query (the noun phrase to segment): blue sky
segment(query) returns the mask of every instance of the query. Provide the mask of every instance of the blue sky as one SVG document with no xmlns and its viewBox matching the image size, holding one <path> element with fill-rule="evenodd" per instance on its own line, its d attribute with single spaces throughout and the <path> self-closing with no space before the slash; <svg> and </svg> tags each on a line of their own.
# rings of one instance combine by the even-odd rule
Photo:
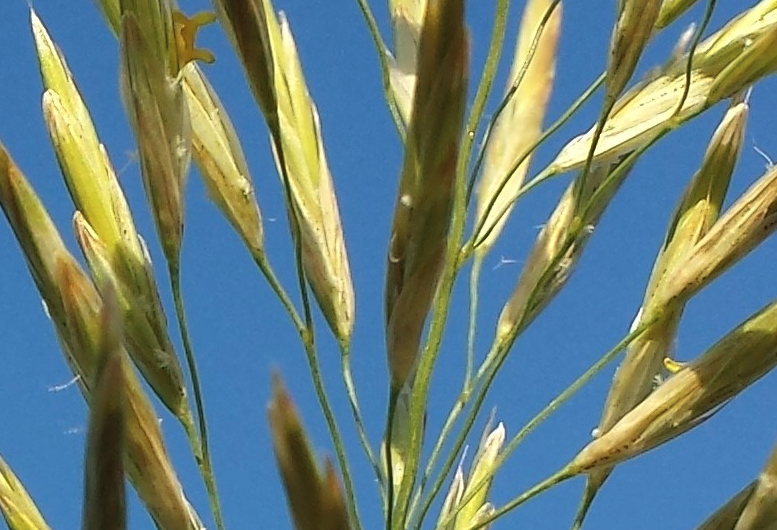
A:
<svg viewBox="0 0 777 530">
<path fill-rule="evenodd" d="M 319 456 L 333 453 L 295 333 L 239 241 L 209 199 L 195 171 L 188 182 L 182 274 L 189 321 L 203 382 L 216 470 L 228 528 L 290 528 L 265 422 L 271 370 L 281 371 L 302 413 Z M 313 2 L 278 0 L 275 6 L 288 14 L 312 95 L 319 108 L 328 159 L 338 195 L 357 297 L 353 355 L 355 378 L 371 440 L 376 446 L 382 430 L 386 396 L 382 301 L 386 245 L 401 158 L 400 145 L 383 102 L 375 53 L 355 2 Z M 634 317 L 669 217 L 682 189 L 696 168 L 723 108 L 719 106 L 669 136 L 640 161 L 604 216 L 568 286 L 517 343 L 486 403 L 512 434 L 623 336 Z M 13 235 L 5 222 L 0 222 L 0 361 L 0 453 L 19 475 L 53 528 L 70 529 L 80 524 L 81 481 L 86 411 L 76 386 L 53 390 L 71 379 Z M 777 438 L 777 380 L 772 373 L 695 431 L 618 469 L 601 492 L 589 516 L 586 529 L 693 528 L 757 474 Z M 91 1 L 36 1 L 33 6 L 66 56 L 124 186 L 139 229 L 151 244 L 161 286 L 167 281 L 144 198 L 133 143 L 118 95 L 117 45 Z M 70 227 L 73 210 L 48 140 L 40 110 L 41 88 L 25 0 L 5 0 L 0 23 L 0 137 L 43 200 L 75 254 L 77 250 Z M 294 291 L 293 265 L 283 205 L 263 123 L 232 52 L 217 27 L 202 31 L 201 43 L 216 52 L 217 62 L 205 68 L 230 112 L 244 144 L 264 219 L 271 262 L 289 291 Z M 777 294 L 774 272 L 777 244 L 772 238 L 688 305 L 677 341 L 678 359 L 692 358 Z M 587 440 L 600 415 L 614 365 L 609 367 L 529 438 L 498 475 L 491 496 L 498 506 L 566 463 Z M 488 347 L 496 318 L 527 251 L 570 176 L 538 188 L 521 203 L 484 268 L 477 349 L 481 354 Z M 613 0 L 590 0 L 566 3 L 555 88 L 549 113 L 553 120 L 602 70 L 615 7 Z M 327 385 L 347 440 L 365 528 L 379 527 L 379 507 L 373 473 L 359 450 L 338 373 L 338 352 L 319 318 L 319 349 Z M 746 143 L 729 191 L 729 203 L 763 173 L 767 162 L 754 148 L 777 155 L 775 81 L 769 78 L 753 91 Z M 428 438 L 440 427 L 460 380 L 466 324 L 466 290 L 458 288 L 430 404 Z M 539 530 L 569 528 L 584 481 L 580 478 L 559 486 L 510 515 L 501 526 Z M 173 458 L 191 501 L 205 514 L 208 503 L 176 422 L 161 413 Z M 486 50 L 492 2 L 469 2 L 468 15 L 473 41 L 473 66 L 479 70 Z M 595 101 L 538 152 L 533 171 L 540 169 L 571 136 L 588 128 L 598 111 Z M 700 5 L 649 48 L 642 68 L 660 64 L 685 26 L 700 17 Z M 710 28 L 717 29 L 734 14 L 737 2 L 720 2 Z M 152 522 L 140 509 L 132 508 L 131 528 L 152 528 Z M 384 31 L 388 29 L 385 3 L 371 2 Z M 514 39 L 521 2 L 514 2 L 508 40 Z M 208 7 L 205 0 L 180 2 L 188 13 Z M 503 87 L 506 67 L 496 84 Z"/>
</svg>

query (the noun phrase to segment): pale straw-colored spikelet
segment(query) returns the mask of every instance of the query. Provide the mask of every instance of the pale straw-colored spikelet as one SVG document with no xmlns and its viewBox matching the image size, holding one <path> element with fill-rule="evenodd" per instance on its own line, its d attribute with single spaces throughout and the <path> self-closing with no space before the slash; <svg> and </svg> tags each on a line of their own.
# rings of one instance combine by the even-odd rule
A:
<svg viewBox="0 0 777 530">
<path fill-rule="evenodd" d="M 638 62 L 652 34 L 661 6 L 661 0 L 619 0 L 618 5 L 616 20 L 611 37 L 605 83 L 605 108 L 609 109 L 632 77 Z"/>
<path fill-rule="evenodd" d="M 719 408 L 777 365 L 777 302 L 773 302 L 758 312 L 711 347 L 705 353 L 686 364 L 633 409 L 614 424 L 612 428 L 583 448 L 565 470 L 572 475 L 614 465 L 652 449 L 680 435 L 705 421 Z"/>
<path fill-rule="evenodd" d="M 661 372 L 664 359 L 671 355 L 684 305 L 656 303 L 655 295 L 667 281 L 671 282 L 678 263 L 708 231 L 718 218 L 743 141 L 748 109 L 747 102 L 738 100 L 733 102 L 712 137 L 700 167 L 689 183 L 673 215 L 664 244 L 657 257 L 638 317 L 633 321 L 632 330 L 642 323 L 655 320 L 648 329 L 631 343 L 615 375 L 606 400 L 601 420 L 596 430 L 598 437 L 607 432 L 613 425 L 638 404 L 654 389 L 656 376 Z M 611 468 L 600 468 L 590 474 L 586 487 L 586 497 L 591 498 L 610 473 Z"/>
<path fill-rule="evenodd" d="M 283 14 L 277 19 L 268 0 L 264 0 L 274 68 L 273 85 L 277 102 L 279 145 L 272 144 L 280 175 L 288 176 L 290 216 L 295 216 L 299 224 L 299 234 L 305 273 L 320 307 L 335 336 L 342 342 L 350 341 L 354 321 L 355 301 L 351 275 L 334 187 L 324 151 L 321 127 L 316 107 L 308 92 L 291 30 Z"/>
<path fill-rule="evenodd" d="M 494 509 L 493 505 L 487 501 L 493 475 L 496 471 L 495 464 L 504 444 L 506 433 L 504 425 L 500 422 L 495 429 L 484 438 L 473 460 L 472 468 L 467 479 L 462 497 L 475 491 L 474 496 L 462 506 L 457 507 L 458 512 L 453 529 L 458 530 L 464 530 L 471 527 L 490 515 Z"/>
<path fill-rule="evenodd" d="M 280 378 L 276 375 L 273 379 L 273 396 L 268 409 L 268 415 L 274 452 L 281 478 L 285 487 L 287 502 L 296 530 L 348 530 L 350 526 L 341 488 L 332 464 L 327 460 L 323 477 L 317 464 L 307 436 L 296 409 Z"/>
<path fill-rule="evenodd" d="M 594 161 L 608 160 L 646 145 L 669 127 L 676 127 L 715 103 L 740 91 L 759 79 L 777 70 L 777 47 L 766 48 L 758 47 L 750 69 L 733 75 L 725 74 L 726 67 L 755 43 L 767 38 L 777 30 L 777 4 L 772 0 L 763 1 L 746 11 L 700 44 L 693 58 L 689 89 L 681 110 L 676 112 L 686 85 L 687 54 L 677 58 L 660 71 L 631 89 L 618 100 L 606 123 L 596 148 Z M 593 129 L 569 142 L 550 165 L 553 172 L 565 172 L 582 166 L 587 158 L 593 135 Z M 759 64 L 767 67 L 752 69 Z M 713 90 L 713 86 L 725 88 Z"/>
<path fill-rule="evenodd" d="M 30 13 L 45 90 L 43 98 L 44 116 L 65 181 L 83 222 L 89 224 L 92 246 L 82 248 L 91 267 L 90 249 L 99 247 L 103 257 L 103 269 L 109 269 L 121 304 L 129 353 L 153 389 L 168 408 L 184 422 L 190 418 L 183 378 L 176 354 L 168 335 L 167 324 L 150 263 L 143 249 L 125 198 L 103 146 L 99 141 L 90 116 L 65 61 L 35 13 Z"/>
<path fill-rule="evenodd" d="M 240 236 L 253 256 L 260 256 L 264 251 L 263 229 L 260 211 L 255 198 L 253 185 L 243 151 L 231 121 L 216 93 L 195 63 L 185 67 L 183 88 L 189 110 L 192 130 L 192 155 L 211 198 Z"/>
<path fill-rule="evenodd" d="M 136 364 L 162 402 L 187 426 L 192 420 L 180 365 L 168 337 L 163 335 L 164 342 L 160 341 L 160 337 L 149 320 L 145 317 L 143 300 L 135 295 L 127 286 L 120 275 L 122 269 L 116 266 L 112 259 L 115 255 L 102 241 L 83 215 L 78 211 L 74 214 L 73 224 L 76 238 L 88 264 L 92 276 L 100 287 L 108 284 L 121 287 L 114 290 L 122 312 L 124 323 L 124 343 Z"/>
<path fill-rule="evenodd" d="M 477 242 L 476 252 L 485 253 L 493 246 L 500 233 L 524 180 L 532 159 L 531 154 L 511 173 L 518 160 L 536 141 L 540 134 L 555 75 L 556 48 L 559 36 L 562 16 L 562 4 L 552 5 L 551 0 L 532 0 L 526 4 L 507 86 L 508 93 L 526 68 L 522 79 L 501 112 L 489 134 L 485 154 L 483 171 L 477 188 L 476 225 L 484 225 L 481 234 L 488 234 Z M 541 23 L 552 6 L 553 10 L 543 27 Z M 535 49 L 531 49 L 536 35 L 541 30 Z"/>
<path fill-rule="evenodd" d="M 479 522 L 491 516 L 495 510 L 494 505 L 487 501 L 493 476 L 496 470 L 495 466 L 504 443 L 506 434 L 504 426 L 501 422 L 492 431 L 490 421 L 483 434 L 468 477 L 464 479 L 463 463 L 466 457 L 466 449 L 458 466 L 450 487 L 443 502 L 436 527 L 445 530 L 463 530 L 477 526 Z M 461 502 L 465 496 L 470 496 L 463 506 Z"/>
<path fill-rule="evenodd" d="M 408 129 L 404 159 L 390 237 L 385 291 L 386 313 L 386 345 L 392 388 L 399 389 L 412 374 L 417 357 L 421 335 L 443 264 L 451 215 L 456 164 L 463 122 L 469 55 L 468 37 L 465 29 L 463 0 L 441 0 L 429 4 L 423 26 L 418 59 L 419 63 L 413 110 Z"/>
<path fill-rule="evenodd" d="M 394 55 L 390 56 L 389 69 L 391 89 L 403 121 L 407 125 L 411 115 L 417 75 L 419 42 L 428 0 L 390 0 L 389 4 L 394 40 Z"/>
<path fill-rule="evenodd" d="M 777 229 L 777 167 L 772 167 L 733 204 L 710 229 L 706 235 L 684 254 L 683 259 L 678 261 L 671 279 L 656 292 L 657 303 L 668 303 L 675 301 L 687 300 L 755 248 Z"/>
<path fill-rule="evenodd" d="M 152 0 L 133 0 L 121 3 L 121 26 L 119 37 L 121 53 L 120 82 L 123 104 L 138 143 L 140 164 L 144 187 L 164 254 L 171 268 L 177 272 L 183 233 L 183 188 L 190 157 L 190 124 L 179 76 L 179 63 L 170 8 L 168 2 L 151 2 L 157 6 L 147 5 Z"/>
<path fill-rule="evenodd" d="M 78 378 L 80 388 L 89 402 L 96 370 L 102 327 L 99 317 L 102 303 L 97 290 L 68 251 L 42 204 L 0 143 L 0 203 L 26 258 L 28 267 L 42 297 L 69 365 Z M 140 497 L 159 526 L 164 529 L 200 529 L 201 524 L 185 498 L 166 451 L 156 415 L 129 363 L 125 361 L 126 400 L 127 472 Z"/>
<path fill-rule="evenodd" d="M 514 333 L 516 326 L 526 327 L 563 287 L 580 257 L 588 239 L 605 209 L 627 175 L 630 167 L 622 167 L 619 174 L 612 174 L 618 164 L 595 166 L 582 185 L 580 175 L 570 184 L 537 237 L 510 297 L 501 311 L 496 330 L 496 343 L 506 341 Z"/>
<path fill-rule="evenodd" d="M 2 457 L 0 455 L 0 512 L 9 530 L 50 530 L 42 515 L 22 484 Z"/>
</svg>

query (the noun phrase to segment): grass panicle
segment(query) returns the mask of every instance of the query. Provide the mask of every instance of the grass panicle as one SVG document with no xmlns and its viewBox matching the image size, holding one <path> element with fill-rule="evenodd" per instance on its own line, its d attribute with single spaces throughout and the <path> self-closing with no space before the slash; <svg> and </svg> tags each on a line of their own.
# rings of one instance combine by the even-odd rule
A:
<svg viewBox="0 0 777 530">
<path fill-rule="evenodd" d="M 701 354 L 683 363 L 672 358 L 685 307 L 698 293 L 766 240 L 777 228 L 777 169 L 772 164 L 745 192 L 731 200 L 726 196 L 744 143 L 751 87 L 777 71 L 777 0 L 753 0 L 719 29 L 709 29 L 719 2 L 708 0 L 699 22 L 683 32 L 660 66 L 640 73 L 647 52 L 663 49 L 670 24 L 701 4 L 696 0 L 618 0 L 612 27 L 585 28 L 609 33 L 604 70 L 563 113 L 553 108 L 563 4 L 560 0 L 528 0 L 521 15 L 505 0 L 493 3 L 490 34 L 480 49 L 485 52 L 470 98 L 470 43 L 465 0 L 388 0 L 385 40 L 368 0 L 355 0 L 377 54 L 383 94 L 403 149 L 388 236 L 383 311 L 387 372 L 368 379 L 389 386 L 384 435 L 375 448 L 351 372 L 356 300 L 335 182 L 326 155 L 323 128 L 288 18 L 269 0 L 212 0 L 213 11 L 184 15 L 173 0 L 96 0 L 118 42 L 119 92 L 137 146 L 140 175 L 169 278 L 169 294 L 159 290 L 149 248 L 137 227 L 120 182 L 76 79 L 40 17 L 30 8 L 30 23 L 43 85 L 42 106 L 47 133 L 74 207 L 73 227 L 85 266 L 70 251 L 31 184 L 0 143 L 0 203 L 90 415 L 84 466 L 83 530 L 126 530 L 128 505 L 125 476 L 158 530 L 205 530 L 172 464 L 155 406 L 163 406 L 180 420 L 204 484 L 215 529 L 226 530 L 212 464 L 201 386 L 183 303 L 181 260 L 185 221 L 185 183 L 192 158 L 213 203 L 242 241 L 298 335 L 338 463 L 321 459 L 280 376 L 273 376 L 268 431 L 295 530 L 361 530 L 355 472 L 326 382 L 329 376 L 317 345 L 333 339 L 340 352 L 342 380 L 361 446 L 375 475 L 386 530 L 421 530 L 439 508 L 434 530 L 484 529 L 535 496 L 571 478 L 584 475 L 587 483 L 571 529 L 580 530 L 596 495 L 615 467 L 699 426 L 777 365 L 777 300 L 762 308 Z M 729 105 L 673 212 L 630 331 L 508 439 L 506 426 L 489 418 L 467 471 L 467 452 L 491 389 L 521 337 L 565 287 L 614 197 L 648 149 L 722 102 Z M 271 268 L 271 250 L 243 144 L 207 68 L 216 55 L 196 44 L 200 28 L 215 21 L 232 47 L 266 126 L 286 211 L 299 304 Z M 605 397 L 600 423 L 569 463 L 525 490 L 497 505 L 496 474 L 533 431 L 621 353 L 626 352 Z M 570 179 L 525 255 L 513 289 L 504 292 L 493 338 L 481 358 L 478 324 L 483 310 L 480 295 L 483 266 L 506 228 L 516 203 L 541 184 L 568 173 Z M 772 528 L 777 517 L 777 447 L 758 476 L 698 528 L 705 530 Z M 0 457 L 0 512 L 10 530 L 48 530 L 47 522 L 12 471 Z M 450 390 L 450 377 L 439 377 L 441 355 L 464 375 L 441 427 L 432 382 Z M 469 296 L 469 319 L 461 357 L 446 355 L 460 330 L 453 328 L 460 294 Z M 576 138 L 560 138 L 562 127 L 598 98 L 594 125 Z M 170 294 L 188 371 L 181 367 L 162 302 Z M 520 28 L 510 57 L 505 44 L 520 16 Z M 546 143 L 563 146 L 555 156 L 542 160 Z M 313 296 L 327 326 L 317 330 Z M 507 76 L 504 91 L 494 85 L 498 75 Z M 470 291 L 458 290 L 467 270 Z"/>
</svg>

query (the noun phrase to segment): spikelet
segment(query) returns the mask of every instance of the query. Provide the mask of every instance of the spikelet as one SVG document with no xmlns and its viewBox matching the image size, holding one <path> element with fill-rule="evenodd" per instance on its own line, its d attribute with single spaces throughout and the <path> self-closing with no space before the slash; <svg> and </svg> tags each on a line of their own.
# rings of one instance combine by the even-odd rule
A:
<svg viewBox="0 0 777 530">
<path fill-rule="evenodd" d="M 485 236 L 477 241 L 476 252 L 483 254 L 489 251 L 499 235 L 522 185 L 532 159 L 530 153 L 515 170 L 511 171 L 520 158 L 536 141 L 539 137 L 555 74 L 556 47 L 560 33 L 562 5 L 553 6 L 551 0 L 534 0 L 526 4 L 507 87 L 509 94 L 518 81 L 519 76 L 526 67 L 525 74 L 494 124 L 489 136 L 484 157 L 484 168 L 477 188 L 476 225 L 482 224 Z M 554 10 L 543 27 L 539 26 L 551 6 Z M 542 31 L 532 56 L 530 54 L 536 33 Z"/>
<path fill-rule="evenodd" d="M 278 129 L 273 131 L 270 117 L 266 117 L 274 137 L 273 150 L 280 175 L 288 177 L 289 192 L 287 208 L 289 217 L 295 218 L 299 224 L 299 233 L 303 264 L 306 276 L 321 309 L 331 329 L 340 342 L 349 343 L 353 328 L 355 301 L 350 270 L 335 192 L 324 150 L 321 128 L 316 107 L 307 89 L 290 27 L 282 13 L 277 20 L 268 0 L 264 0 L 267 28 L 271 45 L 272 56 L 274 92 L 277 103 Z"/>
<path fill-rule="evenodd" d="M 496 428 L 485 436 L 473 460 L 473 465 L 466 482 L 462 496 L 468 495 L 475 491 L 474 496 L 461 507 L 456 517 L 454 530 L 463 530 L 473 527 L 481 520 L 489 516 L 494 509 L 492 504 L 486 500 L 489 493 L 495 467 L 495 463 L 502 449 L 506 434 L 503 423 L 499 423 Z"/>
<path fill-rule="evenodd" d="M 773 35 L 777 27 L 777 7 L 773 0 L 762 0 L 759 4 L 746 11 L 700 44 L 696 50 L 693 60 L 688 94 L 679 113 L 675 114 L 686 84 L 687 54 L 676 58 L 658 73 L 632 88 L 618 100 L 606 123 L 596 148 L 594 161 L 611 160 L 647 144 L 668 128 L 678 126 L 717 102 L 742 90 L 754 82 L 777 70 L 777 47 L 756 47 L 743 70 L 732 75 L 724 72 L 727 67 L 756 43 Z M 587 158 L 593 134 L 593 129 L 569 142 L 550 165 L 550 170 L 556 174 L 581 167 Z"/>
<path fill-rule="evenodd" d="M 268 415 L 277 465 L 285 488 L 288 505 L 296 530 L 349 530 L 348 517 L 340 485 L 331 463 L 327 459 L 324 476 L 320 473 L 303 426 L 292 401 L 279 376 L 273 376 L 273 396 L 268 411 Z"/>
<path fill-rule="evenodd" d="M 409 126 L 388 252 L 388 267 L 385 286 L 387 354 L 392 388 L 399 389 L 411 375 L 417 357 L 421 334 L 441 270 L 445 253 L 451 214 L 455 171 L 462 126 L 467 81 L 468 59 L 468 39 L 464 25 L 464 0 L 441 0 L 429 4 L 423 26 L 419 51 L 419 75 L 415 90 L 413 111 Z"/>
<path fill-rule="evenodd" d="M 569 186 L 538 236 L 509 299 L 501 311 L 497 326 L 495 343 L 499 344 L 510 340 L 518 327 L 525 328 L 565 285 L 581 255 L 589 238 L 601 216 L 630 170 L 630 165 L 617 169 L 617 164 L 594 167 L 583 183 L 580 174 Z"/>
<path fill-rule="evenodd" d="M 271 49 L 268 22 L 268 18 L 273 16 L 272 10 L 265 1 L 225 0 L 212 0 L 221 25 L 237 52 L 245 71 L 251 90 L 265 117 L 271 130 L 278 128 L 277 103 L 274 84 L 275 69 L 273 53 Z"/>
<path fill-rule="evenodd" d="M 704 237 L 678 261 L 672 280 L 667 282 L 656 294 L 657 303 L 676 303 L 682 300 L 687 300 L 756 247 L 777 229 L 777 168 L 772 167 L 733 204 L 710 229 Z"/>
<path fill-rule="evenodd" d="M 256 257 L 264 253 L 264 239 L 261 215 L 255 197 L 250 175 L 243 151 L 231 121 L 213 88 L 195 64 L 185 70 L 183 88 L 189 110 L 192 129 L 192 154 L 211 198 L 240 236 L 251 254 Z"/>
<path fill-rule="evenodd" d="M 91 400 L 103 327 L 99 319 L 102 303 L 97 290 L 68 251 L 42 204 L 22 174 L 11 160 L 4 147 L 0 143 L 0 204 L 21 247 L 34 281 L 43 299 L 68 363 L 76 375 L 87 402 Z M 141 499 L 161 529 L 200 529 L 202 525 L 186 499 L 167 455 L 156 415 L 128 362 L 123 361 L 126 395 L 126 412 L 127 472 Z"/>
<path fill-rule="evenodd" d="M 100 285 L 113 285 L 121 304 L 128 351 L 152 388 L 171 412 L 185 423 L 191 420 L 180 365 L 167 331 L 167 324 L 150 261 L 143 247 L 124 196 L 104 148 L 98 138 L 90 116 L 64 59 L 34 11 L 31 11 L 31 21 L 46 92 L 43 97 L 44 116 L 65 181 L 76 207 L 80 212 L 78 226 L 89 225 L 89 238 L 78 237 L 94 276 L 101 274 L 93 265 L 99 259 L 102 270 L 111 275 L 111 281 Z M 77 228 L 78 235 L 85 234 Z"/>
<path fill-rule="evenodd" d="M 773 302 L 755 314 L 719 341 L 703 354 L 685 365 L 638 405 L 623 417 L 608 431 L 582 449 L 566 469 L 571 475 L 614 465 L 652 449 L 682 434 L 703 422 L 723 405 L 777 365 L 777 302 Z"/>
<path fill-rule="evenodd" d="M 639 314 L 632 326 L 632 330 L 643 322 L 655 321 L 652 326 L 630 344 L 609 390 L 602 417 L 596 432 L 599 437 L 644 399 L 653 390 L 655 378 L 661 371 L 664 360 L 672 349 L 684 304 L 664 305 L 654 297 L 667 282 L 672 283 L 680 261 L 710 229 L 718 218 L 743 141 L 748 109 L 747 102 L 738 100 L 733 102 L 710 141 L 700 168 L 691 180 L 670 222 L 670 226 L 662 248 L 656 260 Z M 584 497 L 586 503 L 590 501 L 612 471 L 610 467 L 596 470 L 588 476 Z"/>
<path fill-rule="evenodd" d="M 612 104 L 625 87 L 635 71 L 638 61 L 644 50 L 652 34 L 661 6 L 661 0 L 619 0 L 616 21 L 611 38 L 605 84 L 605 108 L 609 109 Z"/>
<path fill-rule="evenodd" d="M 170 268 L 177 274 L 183 234 L 183 188 L 190 157 L 190 124 L 179 75 L 181 65 L 178 56 L 171 9 L 166 0 L 121 0 L 121 28 L 119 34 L 121 54 L 120 84 L 123 104 L 138 143 L 140 163 L 144 187 L 162 247 Z"/>
</svg>

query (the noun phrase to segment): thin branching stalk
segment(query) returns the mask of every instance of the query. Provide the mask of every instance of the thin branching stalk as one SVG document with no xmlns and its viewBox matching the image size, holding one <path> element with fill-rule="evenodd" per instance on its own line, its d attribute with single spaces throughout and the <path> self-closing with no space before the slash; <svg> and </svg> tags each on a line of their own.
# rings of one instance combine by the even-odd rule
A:
<svg viewBox="0 0 777 530">
<path fill-rule="evenodd" d="M 517 448 L 523 440 L 582 388 L 632 342 L 649 328 L 657 320 L 651 320 L 642 324 L 629 333 L 607 352 L 530 420 L 511 440 L 505 447 L 494 464 L 493 474 L 495 473 Z M 541 491 L 537 491 L 532 495 L 526 495 L 535 489 L 533 488 L 518 496 L 497 512 L 503 514 L 513 509 Z M 491 477 L 486 475 L 479 483 L 472 485 L 470 490 L 460 502 L 463 506 L 469 500 L 484 486 Z M 565 479 L 572 475 L 562 474 L 555 474 L 541 482 L 549 487 L 559 483 L 554 481 L 562 476 Z M 480 394 L 475 398 L 481 402 L 473 404 L 473 410 L 479 409 L 482 404 L 482 399 Z M 500 345 L 498 349 L 510 349 Z M 497 373 L 498 367 L 490 372 Z M 454 512 L 451 517 L 455 516 Z"/>
<path fill-rule="evenodd" d="M 226 530 L 224 524 L 209 447 L 209 438 L 200 381 L 194 353 L 191 344 L 181 291 L 180 276 L 180 268 L 170 263 L 169 273 L 171 285 L 171 291 L 185 356 L 191 380 L 198 423 L 199 447 L 194 447 L 195 441 L 190 437 L 195 457 L 206 487 L 215 523 L 219 530 Z"/>
<path fill-rule="evenodd" d="M 476 225 L 469 240 L 462 246 L 462 250 L 458 259 L 460 266 L 471 256 L 477 246 L 483 242 L 490 234 L 494 227 L 490 227 L 485 233 L 481 234 L 491 209 L 495 206 L 497 196 L 507 184 L 509 177 L 526 159 L 537 148 L 560 129 L 593 95 L 604 82 L 605 74 L 601 74 L 568 108 L 537 140 L 534 144 L 530 146 L 512 166 L 500 183 L 488 205 L 482 218 Z M 520 198 L 534 187 L 549 178 L 557 176 L 554 172 L 548 170 L 543 174 L 539 175 L 524 185 L 517 195 L 512 203 L 508 203 L 500 210 L 499 217 L 505 215 L 510 206 L 516 203 Z M 468 198 L 474 185 L 475 174 L 473 172 Z M 504 101 L 505 106 L 508 101 Z"/>
<path fill-rule="evenodd" d="M 268 283 L 271 289 L 278 299 L 291 320 L 301 339 L 304 339 L 306 332 L 306 327 L 289 296 L 273 271 L 265 254 L 258 254 L 254 256 L 254 260 Z"/>
<path fill-rule="evenodd" d="M 353 380 L 351 366 L 351 355 L 350 344 L 340 344 L 341 364 L 341 369 L 343 381 L 354 421 L 362 448 L 373 469 L 380 490 L 382 491 L 383 479 L 379 464 L 373 453 L 365 428 L 360 410 L 356 389 Z"/>
</svg>

